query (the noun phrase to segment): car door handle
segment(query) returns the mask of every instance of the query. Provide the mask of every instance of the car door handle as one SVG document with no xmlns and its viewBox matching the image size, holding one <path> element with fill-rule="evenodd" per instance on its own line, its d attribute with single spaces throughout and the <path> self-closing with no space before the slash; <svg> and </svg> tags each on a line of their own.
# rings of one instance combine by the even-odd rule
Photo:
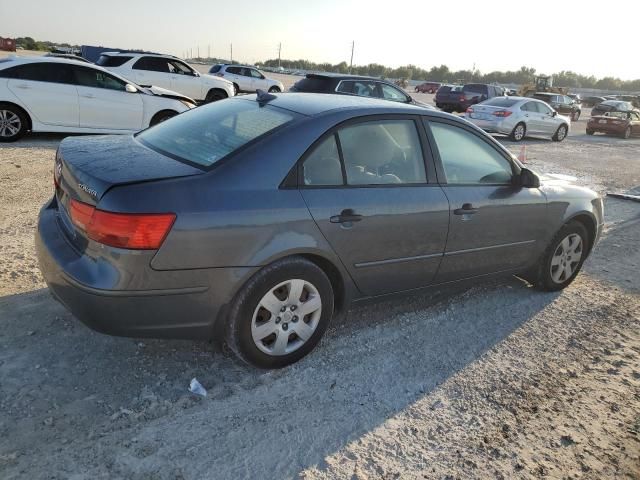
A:
<svg viewBox="0 0 640 480">
<path fill-rule="evenodd" d="M 330 216 L 330 223 L 347 223 L 358 222 L 362 220 L 362 216 L 354 213 L 353 209 L 344 209 L 340 215 Z"/>
<path fill-rule="evenodd" d="M 473 207 L 471 203 L 464 203 L 462 207 L 454 210 L 454 214 L 457 215 L 461 215 L 474 214 L 478 212 L 478 209 Z"/>
<path fill-rule="evenodd" d="M 16 85 L 16 88 L 23 89 L 29 89 L 30 87 L 29 85 L 25 84 L 20 84 Z"/>
<path fill-rule="evenodd" d="M 86 98 L 90 98 L 88 99 L 94 98 L 94 95 L 92 94 L 81 94 L 80 96 Z"/>
</svg>

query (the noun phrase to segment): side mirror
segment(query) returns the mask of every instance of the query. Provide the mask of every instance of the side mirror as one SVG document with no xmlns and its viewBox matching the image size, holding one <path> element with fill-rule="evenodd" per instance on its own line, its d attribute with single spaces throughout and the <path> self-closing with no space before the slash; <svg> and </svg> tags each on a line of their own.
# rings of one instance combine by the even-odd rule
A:
<svg viewBox="0 0 640 480">
<path fill-rule="evenodd" d="M 128 83 L 125 86 L 125 88 L 126 92 L 131 93 L 138 93 L 138 89 L 133 85 Z"/>
<path fill-rule="evenodd" d="M 526 168 L 522 168 L 519 176 L 520 180 L 520 185 L 525 188 L 540 188 L 540 181 L 537 175 L 532 171 Z"/>
<path fill-rule="evenodd" d="M 558 113 L 556 112 L 558 111 L 553 111 L 552 113 L 552 117 L 556 117 Z"/>
</svg>

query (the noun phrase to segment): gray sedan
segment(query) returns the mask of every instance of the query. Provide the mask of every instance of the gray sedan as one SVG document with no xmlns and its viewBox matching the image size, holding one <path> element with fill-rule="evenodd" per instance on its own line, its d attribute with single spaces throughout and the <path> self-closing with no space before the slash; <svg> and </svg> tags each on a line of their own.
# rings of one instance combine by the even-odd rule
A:
<svg viewBox="0 0 640 480">
<path fill-rule="evenodd" d="M 551 138 L 555 141 L 561 141 L 565 139 L 569 131 L 571 123 L 570 118 L 561 115 L 545 102 L 527 97 L 496 97 L 473 106 L 466 110 L 465 118 L 487 132 L 509 135 L 512 140 L 518 142 L 528 136 L 538 136 Z"/>
<path fill-rule="evenodd" d="M 525 168 L 495 140 L 466 121 L 441 112 L 379 100 L 349 96 L 288 93 L 251 95 L 225 100 L 194 109 L 133 136 L 72 137 L 62 141 L 54 165 L 55 194 L 40 211 L 36 240 L 40 268 L 52 293 L 83 322 L 100 332 L 129 336 L 224 340 L 245 362 L 264 368 L 281 367 L 301 359 L 317 344 L 333 317 L 355 301 L 468 280 L 475 282 L 493 276 L 518 274 L 542 290 L 560 290 L 572 282 L 599 237 L 603 221 L 603 201 L 594 191 L 540 176 Z"/>
</svg>

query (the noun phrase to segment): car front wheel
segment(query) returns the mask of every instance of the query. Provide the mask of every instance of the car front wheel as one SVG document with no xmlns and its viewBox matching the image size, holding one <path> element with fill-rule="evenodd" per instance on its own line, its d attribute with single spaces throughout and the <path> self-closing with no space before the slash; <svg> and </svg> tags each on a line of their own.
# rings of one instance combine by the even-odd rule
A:
<svg viewBox="0 0 640 480">
<path fill-rule="evenodd" d="M 572 121 L 578 121 L 580 117 L 580 111 L 575 111 L 572 116 Z"/>
<path fill-rule="evenodd" d="M 623 133 L 623 135 L 622 135 L 624 139 L 629 139 L 631 136 L 631 128 L 632 127 L 628 126 Z"/>
<path fill-rule="evenodd" d="M 280 93 L 281 89 L 275 86 L 273 86 L 267 91 L 270 93 Z"/>
<path fill-rule="evenodd" d="M 566 138 L 567 134 L 567 126 L 563 124 L 559 126 L 556 132 L 552 138 L 555 141 L 560 142 L 564 140 Z"/>
<path fill-rule="evenodd" d="M 227 344 L 241 360 L 260 368 L 280 368 L 300 360 L 314 348 L 321 338 L 328 325 L 333 314 L 334 298 L 332 286 L 326 274 L 315 263 L 300 257 L 291 257 L 277 262 L 259 271 L 241 290 L 236 297 L 230 311 L 226 337 Z"/>
<path fill-rule="evenodd" d="M 149 126 L 153 126 L 163 122 L 177 115 L 177 112 L 173 111 L 165 110 L 165 111 L 158 112 L 151 120 Z"/>
</svg>

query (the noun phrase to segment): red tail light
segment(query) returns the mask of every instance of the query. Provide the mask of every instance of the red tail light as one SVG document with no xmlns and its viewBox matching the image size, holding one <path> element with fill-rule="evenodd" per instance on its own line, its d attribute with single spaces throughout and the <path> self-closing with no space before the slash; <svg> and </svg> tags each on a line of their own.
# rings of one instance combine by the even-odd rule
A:
<svg viewBox="0 0 640 480">
<path fill-rule="evenodd" d="M 505 110 L 501 110 L 493 113 L 493 115 L 498 117 L 505 118 L 511 115 L 512 113 L 511 111 Z"/>
<path fill-rule="evenodd" d="M 113 213 L 97 209 L 93 206 L 71 199 L 69 206 L 70 215 L 73 223 L 91 239 L 103 244 L 121 248 L 134 249 L 158 249 L 168 234 L 177 216 L 173 213 L 161 214 L 135 214 Z"/>
</svg>

